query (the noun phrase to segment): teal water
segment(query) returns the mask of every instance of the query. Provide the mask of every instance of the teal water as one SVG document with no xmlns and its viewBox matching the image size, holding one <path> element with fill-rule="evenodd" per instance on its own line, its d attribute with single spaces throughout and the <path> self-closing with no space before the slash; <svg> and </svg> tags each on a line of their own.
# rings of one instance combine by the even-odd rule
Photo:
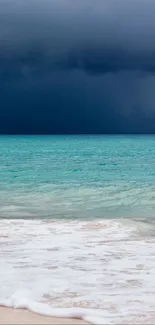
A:
<svg viewBox="0 0 155 325">
<path fill-rule="evenodd" d="M 154 324 L 155 262 L 155 168 L 155 137 L 91 136 L 77 136 L 71 137 L 59 136 L 27 136 L 13 137 L 0 137 L 0 292 L 0 305 L 9 307 L 24 308 L 45 315 L 69 317 L 80 317 L 94 324 Z"/>
<path fill-rule="evenodd" d="M 155 214 L 155 137 L 151 136 L 58 136 L 0 136 L 0 218 L 7 218 L 107 218 L 126 217 L 145 218 L 151 221 Z"/>
</svg>

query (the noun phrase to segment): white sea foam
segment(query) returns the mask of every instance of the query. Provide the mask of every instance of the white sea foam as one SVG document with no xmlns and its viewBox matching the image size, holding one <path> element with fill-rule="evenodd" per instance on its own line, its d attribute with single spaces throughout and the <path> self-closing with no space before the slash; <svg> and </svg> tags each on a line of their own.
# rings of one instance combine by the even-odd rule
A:
<svg viewBox="0 0 155 325">
<path fill-rule="evenodd" d="M 96 324 L 107 324 L 107 318 L 109 324 L 111 323 L 107 317 L 106 319 L 105 313 L 99 310 L 95 311 L 90 309 L 82 308 L 53 308 L 45 304 L 29 300 L 25 298 L 26 299 L 24 299 L 18 295 L 17 294 L 17 298 L 15 294 L 9 298 L 5 300 L 0 301 L 0 305 L 5 307 L 26 309 L 32 312 L 37 313 L 44 316 L 58 317 L 61 318 L 73 318 L 82 319 L 89 323 Z"/>
<path fill-rule="evenodd" d="M 10 307 L 19 308 L 23 307 L 40 314 L 63 317 L 74 317 L 81 318 L 94 324 L 112 324 L 128 322 L 133 323 L 149 323 L 155 320 L 154 306 L 155 288 L 155 241 L 153 227 L 142 222 L 123 220 L 105 220 L 95 221 L 38 220 L 34 221 L 26 220 L 0 220 L 0 304 Z"/>
</svg>

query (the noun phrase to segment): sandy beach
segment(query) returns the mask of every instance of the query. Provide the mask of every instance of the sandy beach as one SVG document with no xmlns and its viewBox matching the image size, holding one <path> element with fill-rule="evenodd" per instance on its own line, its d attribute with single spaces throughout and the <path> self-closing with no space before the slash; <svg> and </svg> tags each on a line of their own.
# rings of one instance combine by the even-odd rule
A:
<svg viewBox="0 0 155 325">
<path fill-rule="evenodd" d="M 63 324 L 61 325 L 66 324 L 88 324 L 82 320 L 78 319 L 59 318 L 49 317 L 45 317 L 38 314 L 33 313 L 28 311 L 29 310 L 18 309 L 14 309 L 10 308 L 0 307 L 0 324 L 5 324 L 9 325 L 14 324 Z"/>
</svg>

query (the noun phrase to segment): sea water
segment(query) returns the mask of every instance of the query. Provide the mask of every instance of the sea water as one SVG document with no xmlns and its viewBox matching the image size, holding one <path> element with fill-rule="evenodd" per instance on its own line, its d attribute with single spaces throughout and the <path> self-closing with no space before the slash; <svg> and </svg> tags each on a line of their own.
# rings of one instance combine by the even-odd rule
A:
<svg viewBox="0 0 155 325">
<path fill-rule="evenodd" d="M 25 307 L 31 310 L 47 315 L 77 317 L 82 318 L 95 324 L 120 324 L 126 322 L 144 324 L 155 321 L 154 301 L 155 295 L 155 179 L 155 137 L 150 136 L 0 136 L 0 304 L 15 307 Z"/>
</svg>

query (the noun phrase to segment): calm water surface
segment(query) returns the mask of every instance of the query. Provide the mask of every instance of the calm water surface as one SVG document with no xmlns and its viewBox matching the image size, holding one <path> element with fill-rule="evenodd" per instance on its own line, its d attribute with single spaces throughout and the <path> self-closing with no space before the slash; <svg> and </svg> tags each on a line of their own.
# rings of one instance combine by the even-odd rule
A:
<svg viewBox="0 0 155 325">
<path fill-rule="evenodd" d="M 47 136 L 9 137 L 0 137 L 0 201 L 1 211 L 0 216 L 7 218 L 25 217 L 30 218 L 58 217 L 69 218 L 90 218 L 141 217 L 154 218 L 155 214 L 155 137 L 147 136 L 126 137 L 120 136 L 115 137 L 113 136 L 97 137 L 89 136 L 83 137 Z"/>
</svg>

